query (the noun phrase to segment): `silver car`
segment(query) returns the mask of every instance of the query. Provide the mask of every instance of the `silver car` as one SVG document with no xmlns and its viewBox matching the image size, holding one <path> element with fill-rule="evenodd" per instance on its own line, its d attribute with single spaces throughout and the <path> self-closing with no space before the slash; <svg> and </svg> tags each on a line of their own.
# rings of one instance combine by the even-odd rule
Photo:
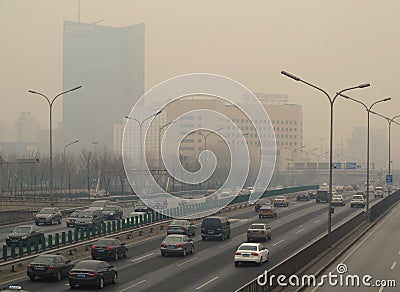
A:
<svg viewBox="0 0 400 292">
<path fill-rule="evenodd" d="M 262 241 L 266 241 L 271 239 L 271 233 L 272 235 L 271 227 L 264 223 L 255 223 L 250 225 L 247 232 L 247 241 L 249 242 L 255 240 Z"/>
<path fill-rule="evenodd" d="M 43 224 L 48 224 L 52 225 L 55 222 L 61 224 L 62 217 L 61 213 L 59 209 L 55 207 L 45 207 L 47 208 L 43 208 L 40 212 L 35 215 L 35 223 L 36 225 Z"/>
<path fill-rule="evenodd" d="M 178 254 L 184 256 L 186 256 L 188 253 L 193 254 L 194 250 L 194 245 L 193 240 L 188 238 L 188 236 L 184 235 L 172 234 L 174 235 L 169 235 L 162 241 L 161 246 L 161 254 L 162 256 L 166 256 L 172 254 Z"/>
</svg>

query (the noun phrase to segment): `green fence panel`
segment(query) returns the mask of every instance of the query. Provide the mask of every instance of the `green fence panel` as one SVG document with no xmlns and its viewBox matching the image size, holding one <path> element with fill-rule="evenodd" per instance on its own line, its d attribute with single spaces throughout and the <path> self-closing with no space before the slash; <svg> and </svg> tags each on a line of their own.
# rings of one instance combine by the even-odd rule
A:
<svg viewBox="0 0 400 292">
<path fill-rule="evenodd" d="M 31 240 L 27 240 L 27 244 L 26 242 L 27 247 L 27 251 L 28 255 L 30 255 L 32 250 L 32 241 Z"/>
<path fill-rule="evenodd" d="M 60 234 L 62 235 L 61 238 L 62 245 L 65 245 L 66 243 L 66 233 L 64 231 Z"/>
<path fill-rule="evenodd" d="M 108 221 L 107 224 L 107 234 L 111 233 L 111 222 Z"/>
<path fill-rule="evenodd" d="M 48 247 L 51 248 L 53 247 L 53 237 L 50 233 L 50 235 L 48 235 Z"/>
<path fill-rule="evenodd" d="M 55 247 L 59 248 L 57 247 L 59 247 L 60 239 L 59 233 L 56 233 L 55 236 Z"/>
<path fill-rule="evenodd" d="M 102 226 L 102 235 L 106 235 L 107 229 L 105 228 L 107 228 L 105 223 L 103 221 Z"/>
<path fill-rule="evenodd" d="M 112 221 L 112 233 L 115 233 L 116 231 L 116 222 L 114 221 Z"/>
<path fill-rule="evenodd" d="M 34 241 L 34 248 L 35 254 L 39 253 L 39 243 L 36 241 Z"/>
<path fill-rule="evenodd" d="M 8 256 L 8 247 L 7 245 L 3 245 L 3 257 L 2 257 L 4 261 L 6 261 Z"/>
<path fill-rule="evenodd" d="M 41 250 L 44 251 L 46 250 L 46 241 L 44 236 L 42 237 L 41 238 L 41 242 L 40 240 L 41 244 Z"/>
<path fill-rule="evenodd" d="M 16 246 L 17 245 L 13 244 L 11 246 L 11 258 L 16 258 Z"/>
<path fill-rule="evenodd" d="M 91 233 L 92 229 L 93 231 L 94 226 L 87 228 L 86 229 L 86 230 L 85 234 L 86 232 L 85 236 L 86 234 L 85 238 L 87 239 L 90 239 Z"/>
<path fill-rule="evenodd" d="M 116 222 L 117 231 L 119 232 L 121 228 L 121 221 L 119 218 Z"/>
<path fill-rule="evenodd" d="M 74 241 L 75 243 L 78 242 L 78 229 L 75 229 L 74 232 Z M 71 244 L 72 242 L 72 238 L 71 239 L 71 243 L 70 240 L 70 235 L 68 232 L 68 240 Z M 72 233 L 71 236 L 72 237 Z"/>
<path fill-rule="evenodd" d="M 96 237 L 96 230 L 98 229 L 98 225 L 94 226 L 93 225 L 92 231 L 91 237 L 92 235 L 92 237 Z"/>
<path fill-rule="evenodd" d="M 22 241 L 19 241 L 18 246 L 18 253 L 19 257 L 22 257 L 24 253 L 24 245 Z"/>
<path fill-rule="evenodd" d="M 84 229 L 80 229 L 80 240 L 83 241 L 84 239 L 84 232 L 85 230 Z"/>
</svg>

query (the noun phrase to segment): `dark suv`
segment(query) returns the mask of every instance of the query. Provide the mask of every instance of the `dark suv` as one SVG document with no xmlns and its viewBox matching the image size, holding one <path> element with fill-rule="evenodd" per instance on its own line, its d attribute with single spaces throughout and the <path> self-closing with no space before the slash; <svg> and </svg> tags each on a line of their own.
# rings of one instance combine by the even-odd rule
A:
<svg viewBox="0 0 400 292">
<path fill-rule="evenodd" d="M 230 229 L 230 223 L 226 217 L 208 217 L 202 220 L 201 231 L 202 240 L 207 240 L 212 238 L 216 238 L 221 240 L 222 241 L 230 237 L 231 230 Z"/>
</svg>

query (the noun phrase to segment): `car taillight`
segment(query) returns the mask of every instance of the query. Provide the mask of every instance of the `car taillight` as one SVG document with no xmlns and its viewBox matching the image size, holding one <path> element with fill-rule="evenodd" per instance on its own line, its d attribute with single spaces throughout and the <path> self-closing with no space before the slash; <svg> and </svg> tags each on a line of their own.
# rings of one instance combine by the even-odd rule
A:
<svg viewBox="0 0 400 292">
<path fill-rule="evenodd" d="M 108 245 L 107 250 L 113 250 L 113 247 L 111 246 L 109 246 Z"/>
<path fill-rule="evenodd" d="M 256 253 L 251 253 L 252 256 L 258 256 L 260 254 Z"/>
<path fill-rule="evenodd" d="M 241 252 L 235 252 L 235 255 L 241 255 Z"/>
<path fill-rule="evenodd" d="M 88 276 L 93 277 L 97 277 L 98 275 L 98 273 L 96 272 L 92 273 L 88 273 Z"/>
<path fill-rule="evenodd" d="M 53 271 L 55 270 L 55 267 L 51 265 L 51 266 L 48 267 L 48 270 Z"/>
<path fill-rule="evenodd" d="M 183 247 L 183 244 L 177 244 L 177 247 Z"/>
<path fill-rule="evenodd" d="M 27 267 L 28 269 L 34 267 L 32 265 L 28 265 Z"/>
<path fill-rule="evenodd" d="M 162 242 L 161 247 L 165 247 L 166 245 L 163 243 Z"/>
<path fill-rule="evenodd" d="M 76 272 L 73 272 L 71 271 L 67 274 L 72 275 L 76 275 Z"/>
<path fill-rule="evenodd" d="M 93 250 L 97 248 L 96 246 L 93 246 L 91 247 Z"/>
</svg>

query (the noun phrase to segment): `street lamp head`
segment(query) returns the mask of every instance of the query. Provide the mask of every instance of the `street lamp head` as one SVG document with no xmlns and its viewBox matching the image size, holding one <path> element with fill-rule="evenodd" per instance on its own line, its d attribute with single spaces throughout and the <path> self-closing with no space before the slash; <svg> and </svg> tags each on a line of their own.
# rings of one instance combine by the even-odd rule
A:
<svg viewBox="0 0 400 292">
<path fill-rule="evenodd" d="M 38 94 L 38 92 L 31 90 L 28 91 L 29 93 Z"/>
<path fill-rule="evenodd" d="M 79 89 L 83 87 L 82 86 L 78 86 L 74 88 L 68 91 L 74 91 Z"/>
<path fill-rule="evenodd" d="M 163 112 L 161 111 L 163 110 L 159 110 L 155 115 L 155 116 Z"/>
<path fill-rule="evenodd" d="M 388 98 L 384 98 L 383 101 L 390 101 L 391 99 L 389 96 Z"/>
<path fill-rule="evenodd" d="M 296 76 L 285 71 L 281 71 L 281 75 L 282 74 L 290 78 L 295 80 L 296 81 L 300 81 L 300 78 Z"/>
<path fill-rule="evenodd" d="M 368 83 L 364 83 L 366 84 L 362 84 L 357 87 L 361 88 L 369 87 L 371 85 Z"/>
</svg>

